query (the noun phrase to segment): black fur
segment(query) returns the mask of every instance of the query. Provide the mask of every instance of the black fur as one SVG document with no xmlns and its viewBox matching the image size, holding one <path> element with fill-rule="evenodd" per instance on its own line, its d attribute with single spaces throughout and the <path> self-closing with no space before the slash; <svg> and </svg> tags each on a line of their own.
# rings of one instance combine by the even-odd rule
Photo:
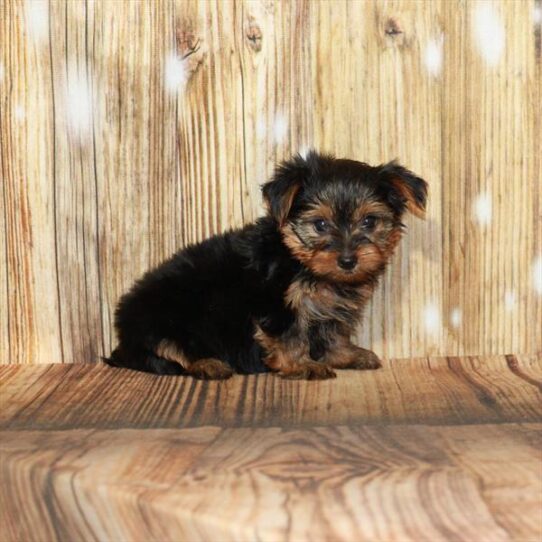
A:
<svg viewBox="0 0 542 542">
<path fill-rule="evenodd" d="M 164 339 L 176 344 L 187 359 L 193 361 L 205 358 L 217 358 L 227 363 L 238 373 L 266 372 L 262 349 L 253 337 L 257 325 L 270 336 L 280 336 L 293 326 L 296 316 L 285 303 L 285 293 L 293 280 L 302 276 L 315 281 L 327 279 L 316 276 L 292 255 L 283 242 L 280 226 L 283 220 L 294 220 L 316 195 L 332 191 L 346 209 L 360 192 L 382 192 L 381 198 L 389 204 L 397 221 L 404 210 L 400 196 L 394 196 L 392 187 L 385 182 L 393 166 L 384 166 L 383 171 L 351 160 L 336 160 L 331 157 L 312 153 L 305 159 L 298 156 L 278 167 L 272 181 L 263 186 L 263 191 L 270 214 L 241 229 L 227 232 L 181 250 L 155 269 L 146 274 L 121 298 L 115 313 L 115 324 L 120 344 L 107 361 L 110 365 L 161 374 L 187 374 L 184 368 L 177 363 L 159 357 L 155 354 L 157 345 Z M 325 347 L 316 328 L 311 333 L 311 354 L 315 360 L 322 356 Z M 424 198 L 423 191 L 418 191 L 415 197 Z M 405 180 L 411 182 L 408 171 Z M 401 176 L 400 166 L 394 165 Z"/>
<path fill-rule="evenodd" d="M 182 346 L 183 353 L 192 360 L 210 357 L 216 357 L 228 363 L 239 373 L 254 373 L 268 371 L 262 360 L 261 348 L 253 339 L 255 322 L 272 335 L 277 335 L 290 325 L 293 315 L 284 305 L 284 293 L 293 278 L 300 270 L 300 264 L 292 258 L 283 244 L 273 219 L 266 217 L 242 229 L 211 238 L 199 244 L 187 247 L 146 275 L 119 301 L 115 321 L 120 346 L 112 353 L 109 364 L 162 374 L 185 374 L 180 365 L 156 357 L 152 351 L 163 338 Z"/>
</svg>

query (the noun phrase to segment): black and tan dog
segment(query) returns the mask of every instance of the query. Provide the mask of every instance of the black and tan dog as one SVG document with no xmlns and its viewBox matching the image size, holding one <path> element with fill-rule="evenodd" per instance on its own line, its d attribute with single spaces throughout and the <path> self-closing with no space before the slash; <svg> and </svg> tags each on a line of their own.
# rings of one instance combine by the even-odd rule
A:
<svg viewBox="0 0 542 542">
<path fill-rule="evenodd" d="M 323 379 L 336 376 L 333 369 L 376 369 L 381 365 L 375 354 L 350 343 L 350 336 L 378 280 L 403 233 L 402 216 L 407 209 L 418 215 L 423 213 L 427 194 L 426 182 L 395 162 L 375 167 L 359 162 L 310 152 L 305 159 L 299 155 L 279 166 L 273 178 L 262 187 L 268 215 L 241 229 L 218 235 L 182 250 L 138 281 L 120 301 L 116 311 L 116 327 L 120 344 L 106 361 L 111 365 L 161 374 L 187 374 L 204 379 L 225 379 L 233 374 L 272 371 L 285 378 Z"/>
</svg>

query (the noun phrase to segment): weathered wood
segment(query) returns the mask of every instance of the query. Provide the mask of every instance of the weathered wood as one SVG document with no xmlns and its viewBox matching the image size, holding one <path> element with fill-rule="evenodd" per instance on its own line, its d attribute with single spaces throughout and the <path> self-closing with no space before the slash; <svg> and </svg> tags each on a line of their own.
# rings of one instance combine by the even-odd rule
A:
<svg viewBox="0 0 542 542">
<path fill-rule="evenodd" d="M 72 366 L 0 367 L 0 429 L 20 429 L 30 427 L 35 429 L 185 427 L 217 424 L 222 426 L 341 424 L 353 423 L 374 424 L 411 424 L 415 423 L 446 424 L 542 421 L 540 405 L 542 381 L 542 365 L 540 356 L 502 357 L 478 358 L 425 358 L 387 362 L 382 370 L 374 371 L 339 371 L 338 378 L 331 381 L 307 382 L 285 381 L 272 375 L 236 376 L 226 382 L 204 382 L 185 377 L 163 377 L 106 367 L 76 364 Z"/>
<path fill-rule="evenodd" d="M 427 305 L 437 307 L 437 319 L 440 315 L 442 291 L 442 236 L 441 187 L 443 183 L 440 157 L 442 152 L 441 111 L 442 79 L 428 75 L 423 64 L 423 52 L 429 40 L 438 40 L 442 32 L 442 3 L 438 1 L 423 3 L 412 1 L 366 3 L 346 1 L 322 2 L 315 21 L 314 46 L 316 50 L 317 66 L 316 76 L 318 122 L 317 139 L 319 145 L 340 155 L 356 156 L 372 164 L 383 163 L 395 158 L 401 159 L 413 170 L 428 179 L 430 186 L 430 200 L 426 223 L 409 216 L 406 220 L 409 230 L 367 312 L 366 324 L 361 328 L 360 341 L 391 357 L 428 355 L 432 353 L 453 354 L 454 350 L 444 346 L 442 334 L 447 322 L 436 323 L 436 327 L 428 329 L 424 314 Z"/>
<path fill-rule="evenodd" d="M 57 0 L 10 0 L 0 5 L 0 252 L 0 363 L 94 362 L 114 346 L 113 311 L 118 298 L 140 274 L 179 247 L 250 220 L 262 212 L 258 185 L 270 175 L 275 161 L 310 146 L 375 163 L 397 157 L 429 181 L 431 192 L 427 222 L 408 218 L 409 232 L 370 307 L 358 340 L 388 357 L 542 352 L 540 279 L 542 195 L 541 187 L 542 85 L 539 6 L 535 1 L 422 0 L 240 1 L 167 0 L 156 2 Z"/>
<path fill-rule="evenodd" d="M 0 10 L 0 62 L 2 73 L 0 84 L 0 134 L 2 209 L 4 229 L 0 233 L 4 250 L 0 258 L 1 273 L 6 282 L 1 291 L 7 295 L 0 300 L 2 304 L 0 324 L 4 328 L 0 336 L 8 338 L 0 343 L 0 363 L 43 363 L 48 358 L 63 362 L 62 354 L 58 275 L 56 225 L 54 134 L 55 130 L 50 52 L 47 26 L 36 26 L 32 35 L 29 20 L 25 15 L 23 2 L 2 2 Z M 77 306 L 71 309 L 77 313 Z"/>
<path fill-rule="evenodd" d="M 304 428 L 221 428 L 122 430 L 23 431 L 2 433 L 0 448 L 0 522 L 3 541 L 106 540 L 334 540 L 484 541 L 537 540 L 542 534 L 539 512 L 542 504 L 542 424 L 503 424 L 499 425 L 369 427 L 350 425 Z"/>
<path fill-rule="evenodd" d="M 444 16 L 454 40 L 446 41 L 443 78 L 442 134 L 446 134 L 446 152 L 442 154 L 443 182 L 443 233 L 444 265 L 442 271 L 445 309 L 448 314 L 457 306 L 462 310 L 464 324 L 457 330 L 449 328 L 448 339 L 451 349 L 468 354 L 483 352 L 540 352 L 542 314 L 540 298 L 532 288 L 535 258 L 541 254 L 542 232 L 542 165 L 540 153 L 542 106 L 541 50 L 523 29 L 533 23 L 534 5 L 506 2 L 473 2 L 464 10 L 456 10 L 453 2 L 445 2 Z M 501 37 L 504 41 L 502 55 L 495 63 L 493 59 Z M 502 37 L 492 22 L 502 21 Z M 481 44 L 477 35 L 485 29 L 486 34 Z M 539 24 L 532 35 L 541 35 Z"/>
<path fill-rule="evenodd" d="M 284 381 L 270 375 L 238 376 L 221 383 L 196 381 L 186 377 L 160 377 L 87 364 L 26 366 L 11 365 L 0 368 L 0 529 L 2 541 L 113 540 L 155 541 L 182 540 L 300 540 L 525 541 L 538 540 L 542 534 L 540 511 L 542 504 L 542 360 L 540 356 L 502 356 L 482 358 L 428 358 L 388 362 L 380 371 L 342 371 L 336 380 L 320 382 Z"/>
</svg>

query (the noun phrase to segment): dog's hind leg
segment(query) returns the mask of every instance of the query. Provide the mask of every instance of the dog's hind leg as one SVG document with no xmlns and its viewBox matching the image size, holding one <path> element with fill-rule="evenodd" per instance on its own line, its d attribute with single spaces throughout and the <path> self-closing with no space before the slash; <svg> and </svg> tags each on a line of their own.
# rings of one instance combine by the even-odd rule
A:
<svg viewBox="0 0 542 542">
<path fill-rule="evenodd" d="M 102 358 L 108 365 L 164 375 L 189 375 L 199 379 L 212 380 L 221 380 L 229 378 L 234 374 L 232 367 L 228 364 L 216 358 L 207 357 L 194 360 L 190 360 L 174 342 L 164 339 L 157 344 L 151 351 L 146 349 L 138 348 L 127 349 L 120 346 L 111 354 L 110 358 Z"/>
<path fill-rule="evenodd" d="M 187 372 L 181 363 L 162 357 L 151 351 L 142 349 L 138 350 L 133 349 L 128 351 L 120 347 L 114 350 L 109 358 L 102 358 L 104 362 L 113 367 L 125 368 L 163 375 L 186 375 Z"/>
<path fill-rule="evenodd" d="M 187 367 L 187 372 L 195 378 L 207 380 L 222 380 L 230 378 L 234 373 L 232 367 L 228 364 L 216 358 L 203 358 L 205 359 L 200 359 L 191 363 Z"/>
<path fill-rule="evenodd" d="M 179 348 L 175 342 L 167 340 L 162 340 L 154 351 L 162 358 L 178 364 L 183 367 L 186 372 L 183 374 L 188 374 L 198 379 L 211 380 L 221 380 L 229 378 L 234 374 L 232 367 L 220 359 L 213 357 L 204 357 L 196 359 L 190 358 Z"/>
</svg>

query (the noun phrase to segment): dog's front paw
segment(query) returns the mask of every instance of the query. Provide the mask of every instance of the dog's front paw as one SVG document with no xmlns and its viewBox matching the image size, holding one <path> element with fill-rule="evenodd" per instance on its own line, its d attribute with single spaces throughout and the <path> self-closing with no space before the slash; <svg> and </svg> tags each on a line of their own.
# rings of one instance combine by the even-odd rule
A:
<svg viewBox="0 0 542 542">
<path fill-rule="evenodd" d="M 369 350 L 358 347 L 356 349 L 356 354 L 351 364 L 345 367 L 349 369 L 366 370 L 371 370 L 378 369 L 382 367 L 381 361 L 375 353 Z"/>
<path fill-rule="evenodd" d="M 330 366 L 323 363 L 311 361 L 306 361 L 282 371 L 278 372 L 279 376 L 286 379 L 322 380 L 327 379 L 336 378 L 336 374 Z"/>
</svg>

